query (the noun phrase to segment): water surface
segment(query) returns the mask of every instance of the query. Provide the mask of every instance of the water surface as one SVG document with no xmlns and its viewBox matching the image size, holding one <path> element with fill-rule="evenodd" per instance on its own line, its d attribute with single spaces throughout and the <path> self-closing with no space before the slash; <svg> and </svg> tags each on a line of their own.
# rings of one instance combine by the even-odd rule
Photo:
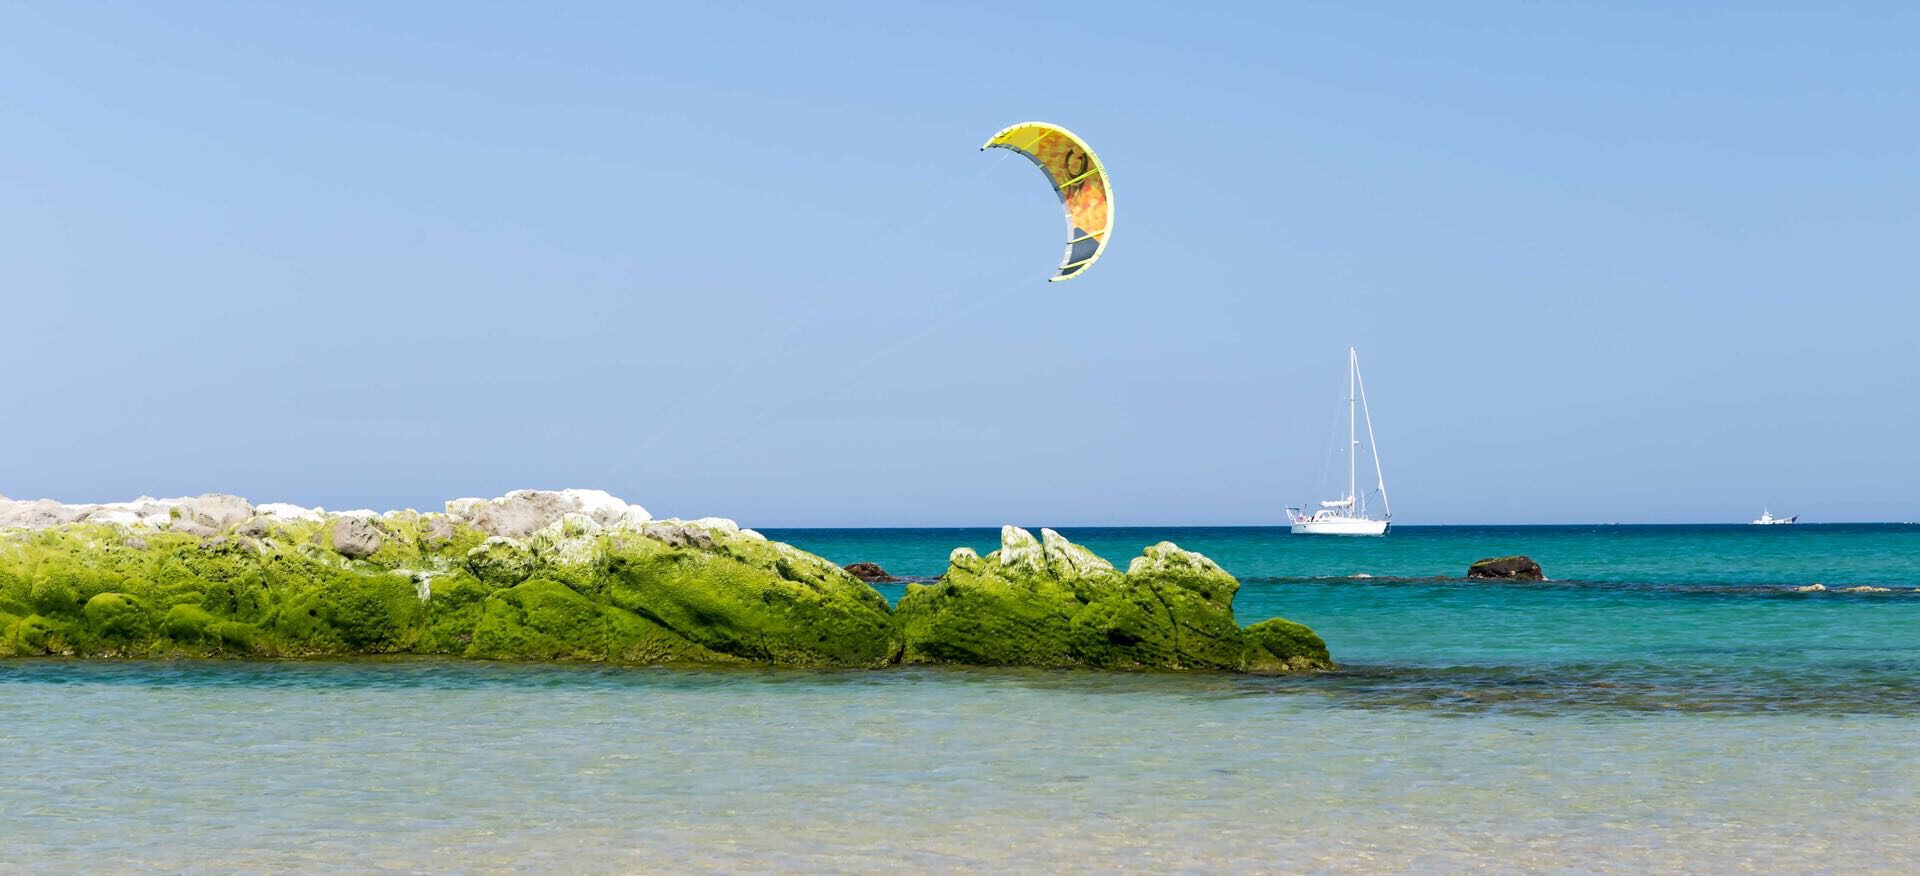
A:
<svg viewBox="0 0 1920 876">
<path fill-rule="evenodd" d="M 296 869 L 656 871 L 661 870 L 1453 870 L 1910 872 L 1920 867 L 1920 594 L 1920 527 L 1809 528 L 1760 534 L 1734 528 L 1596 527 L 1404 532 L 1368 541 L 1292 539 L 1268 530 L 1067 531 L 1119 562 L 1161 537 L 1207 552 L 1246 580 L 1236 605 L 1243 623 L 1280 614 L 1312 625 L 1330 642 L 1341 672 L 1291 678 L 922 668 L 837 672 L 545 666 L 417 659 L 319 662 L 0 662 L 0 871 Z M 937 575 L 954 544 L 991 548 L 992 531 L 769 532 L 842 562 L 874 560 L 899 573 Z M 1539 558 L 1556 581 L 1530 585 L 1454 580 L 1471 558 L 1518 550 Z"/>
</svg>

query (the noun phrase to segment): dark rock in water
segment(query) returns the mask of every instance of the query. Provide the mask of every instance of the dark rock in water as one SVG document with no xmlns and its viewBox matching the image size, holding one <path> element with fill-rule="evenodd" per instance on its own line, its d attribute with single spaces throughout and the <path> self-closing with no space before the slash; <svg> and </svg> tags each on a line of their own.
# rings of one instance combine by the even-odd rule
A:
<svg viewBox="0 0 1920 876">
<path fill-rule="evenodd" d="M 870 583 L 890 583 L 897 580 L 876 563 L 866 562 L 855 562 L 844 567 L 846 571 L 862 581 Z"/>
<path fill-rule="evenodd" d="M 1466 576 L 1470 578 L 1541 581 L 1546 580 L 1543 570 L 1537 562 L 1526 556 L 1508 556 L 1504 557 L 1483 559 L 1472 563 Z"/>
</svg>

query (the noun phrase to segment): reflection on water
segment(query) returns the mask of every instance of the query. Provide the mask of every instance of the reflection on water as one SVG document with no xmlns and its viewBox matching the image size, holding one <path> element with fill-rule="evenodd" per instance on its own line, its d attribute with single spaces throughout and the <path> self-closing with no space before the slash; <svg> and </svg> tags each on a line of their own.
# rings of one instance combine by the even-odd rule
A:
<svg viewBox="0 0 1920 876">
<path fill-rule="evenodd" d="M 374 660 L 345 662 L 175 663 L 0 662 L 0 742 L 9 770 L 0 784 L 0 870 L 296 868 L 653 870 L 770 869 L 1220 869 L 1338 870 L 1459 868 L 1912 870 L 1920 856 L 1907 826 L 1920 814 L 1920 734 L 1913 734 L 1915 667 L 1858 668 L 1849 685 L 1780 686 L 1780 673 L 1742 677 L 1609 662 L 1524 670 L 1494 666 L 1362 667 L 1301 678 L 945 669 L 831 672 L 661 669 Z"/>
</svg>

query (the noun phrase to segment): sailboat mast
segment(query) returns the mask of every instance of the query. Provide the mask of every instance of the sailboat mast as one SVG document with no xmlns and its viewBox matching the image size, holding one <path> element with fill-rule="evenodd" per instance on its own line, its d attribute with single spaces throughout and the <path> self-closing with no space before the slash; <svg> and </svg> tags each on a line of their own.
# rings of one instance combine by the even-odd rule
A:
<svg viewBox="0 0 1920 876">
<path fill-rule="evenodd" d="M 1360 507 L 1356 489 L 1357 485 L 1357 458 L 1358 443 L 1355 430 L 1356 424 L 1356 391 L 1357 351 L 1353 346 L 1349 348 L 1349 487 L 1346 495 L 1350 503 L 1348 510 L 1349 516 L 1360 516 Z"/>
<path fill-rule="evenodd" d="M 1377 487 L 1380 493 L 1386 517 L 1390 519 L 1392 514 L 1390 500 L 1385 486 L 1383 471 L 1370 413 L 1370 406 L 1367 401 L 1364 385 L 1364 378 L 1359 374 L 1356 354 L 1353 362 L 1356 382 L 1358 386 L 1361 410 L 1365 416 L 1368 438 L 1368 445 L 1371 451 L 1376 471 Z"/>
</svg>

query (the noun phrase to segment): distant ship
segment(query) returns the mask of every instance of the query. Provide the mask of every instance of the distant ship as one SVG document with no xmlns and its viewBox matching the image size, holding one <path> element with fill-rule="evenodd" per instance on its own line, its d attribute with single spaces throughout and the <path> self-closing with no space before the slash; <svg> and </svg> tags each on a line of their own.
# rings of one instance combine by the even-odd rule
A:
<svg viewBox="0 0 1920 876">
<path fill-rule="evenodd" d="M 1751 525 L 1788 525 L 1796 523 L 1797 519 L 1797 515 L 1785 517 L 1775 517 L 1771 515 L 1770 510 L 1764 510 L 1760 518 L 1751 521 Z"/>
<path fill-rule="evenodd" d="M 1294 534 L 1357 536 L 1382 536 L 1389 530 L 1391 514 L 1378 453 L 1355 348 L 1349 347 L 1348 426 L 1348 458 L 1349 478 L 1343 498 L 1321 502 L 1311 515 L 1296 506 L 1285 509 Z M 1357 494 L 1357 459 L 1359 447 L 1356 425 L 1358 415 L 1364 415 L 1367 432 L 1367 443 L 1371 451 L 1377 479 L 1376 489 L 1365 495 Z M 1378 493 L 1382 516 L 1376 519 L 1369 514 L 1368 500 L 1374 493 Z"/>
</svg>

